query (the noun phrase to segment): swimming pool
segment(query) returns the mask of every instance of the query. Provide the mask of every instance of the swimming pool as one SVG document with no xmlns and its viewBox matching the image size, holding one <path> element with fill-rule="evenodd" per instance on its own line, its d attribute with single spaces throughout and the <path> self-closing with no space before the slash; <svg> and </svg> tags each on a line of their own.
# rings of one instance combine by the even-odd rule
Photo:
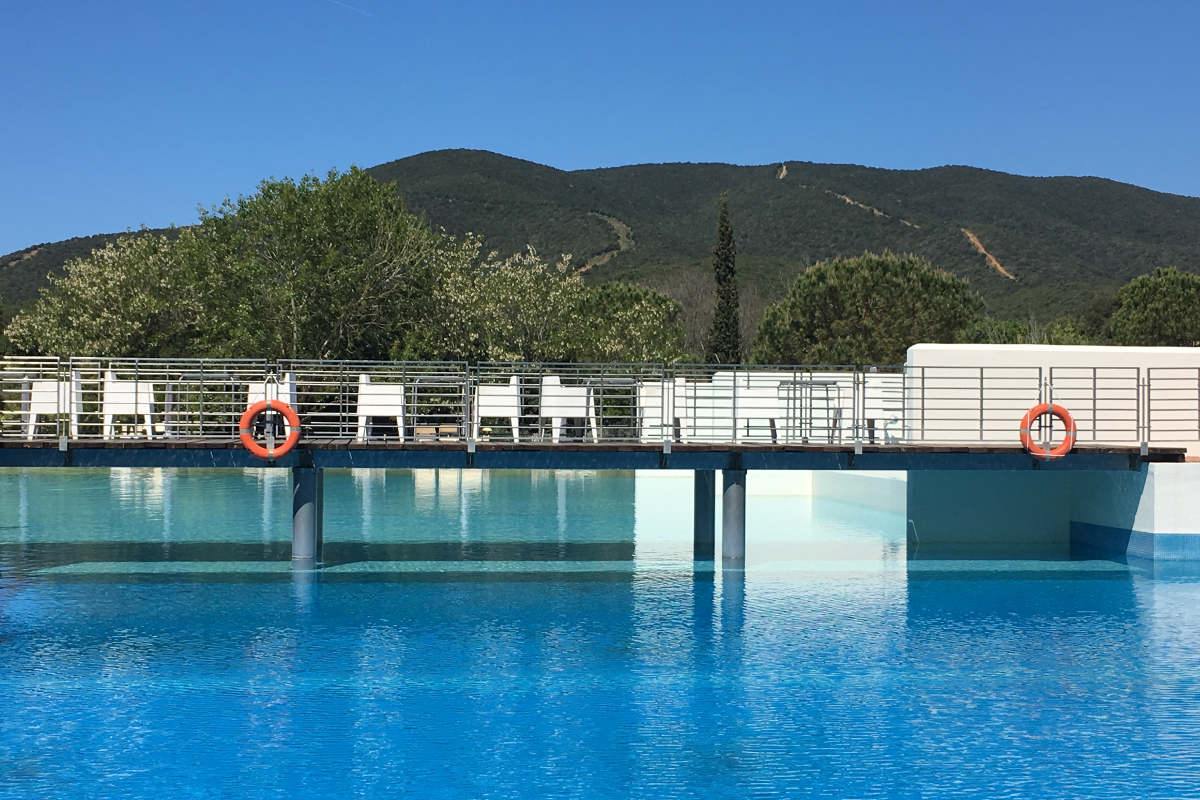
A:
<svg viewBox="0 0 1200 800">
<path fill-rule="evenodd" d="M 536 797 L 1200 797 L 1200 579 L 1102 561 L 906 561 L 904 514 L 809 498 L 750 497 L 745 574 L 692 568 L 690 480 L 600 473 L 329 472 L 326 479 L 327 569 L 294 576 L 286 563 L 291 489 L 285 472 L 0 470 L 0 727 L 0 797 Z"/>
</svg>

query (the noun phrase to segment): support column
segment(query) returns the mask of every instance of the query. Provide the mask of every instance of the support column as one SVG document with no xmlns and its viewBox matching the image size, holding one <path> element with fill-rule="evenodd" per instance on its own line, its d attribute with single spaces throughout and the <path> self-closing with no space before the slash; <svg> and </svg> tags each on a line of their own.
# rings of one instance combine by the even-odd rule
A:
<svg viewBox="0 0 1200 800">
<path fill-rule="evenodd" d="M 321 559 L 323 543 L 323 516 L 322 512 L 323 476 L 321 469 L 312 467 L 293 467 L 292 471 L 293 509 L 292 564 L 294 569 L 314 569 L 318 567 Z"/>
<path fill-rule="evenodd" d="M 743 568 L 745 564 L 745 506 L 746 470 L 723 470 L 723 484 L 722 507 L 723 520 L 722 535 L 722 566 L 729 568 Z"/>
<path fill-rule="evenodd" d="M 693 561 L 713 561 L 715 556 L 715 470 L 694 470 L 694 477 Z"/>
</svg>

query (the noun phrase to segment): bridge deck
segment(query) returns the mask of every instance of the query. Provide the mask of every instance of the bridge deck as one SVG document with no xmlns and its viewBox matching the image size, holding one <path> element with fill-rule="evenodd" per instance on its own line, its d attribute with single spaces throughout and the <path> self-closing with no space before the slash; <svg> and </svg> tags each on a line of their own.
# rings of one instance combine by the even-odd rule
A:
<svg viewBox="0 0 1200 800">
<path fill-rule="evenodd" d="M 863 444 L 860 449 L 851 444 L 765 444 L 673 443 L 666 449 L 661 443 L 611 442 L 518 443 L 446 441 L 357 441 L 352 438 L 311 438 L 303 440 L 291 453 L 273 462 L 262 461 L 245 451 L 238 440 L 163 438 L 157 439 L 71 440 L 61 450 L 59 441 L 0 439 L 0 467 L 143 467 L 224 468 L 313 466 L 327 468 L 646 469 L 710 469 L 939 470 L 981 469 L 988 470 L 1135 470 L 1141 462 L 1184 462 L 1185 448 L 1152 447 L 1143 455 L 1139 446 L 1079 445 L 1065 458 L 1047 462 L 1033 458 L 1019 446 L 964 444 Z"/>
</svg>

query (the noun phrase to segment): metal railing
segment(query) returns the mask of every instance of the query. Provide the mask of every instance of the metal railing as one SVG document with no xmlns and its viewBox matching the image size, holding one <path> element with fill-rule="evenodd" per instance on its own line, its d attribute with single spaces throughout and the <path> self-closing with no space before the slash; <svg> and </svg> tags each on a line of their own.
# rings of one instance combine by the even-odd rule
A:
<svg viewBox="0 0 1200 800">
<path fill-rule="evenodd" d="M 1191 445 L 1200 442 L 1200 368 L 1074 367 L 986 367 L 582 364 L 173 359 L 29 358 L 0 359 L 0 436 L 9 439 L 236 439 L 240 415 L 251 402 L 268 398 L 285 401 L 298 411 L 305 438 L 389 442 L 449 441 L 637 443 L 731 443 L 796 445 L 938 443 L 1014 444 L 1020 417 L 1037 402 L 1065 405 L 1078 423 L 1078 443 Z M 1048 427 L 1034 437 L 1059 439 L 1062 431 Z M 281 416 L 259 424 L 283 427 Z"/>
</svg>

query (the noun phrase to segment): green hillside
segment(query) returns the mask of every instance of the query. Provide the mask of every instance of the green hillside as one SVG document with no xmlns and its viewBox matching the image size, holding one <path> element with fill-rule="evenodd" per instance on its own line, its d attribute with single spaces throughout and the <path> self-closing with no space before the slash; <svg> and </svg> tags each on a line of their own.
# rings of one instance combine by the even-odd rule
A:
<svg viewBox="0 0 1200 800">
<path fill-rule="evenodd" d="M 377 179 L 396 182 L 412 207 L 452 231 L 484 233 L 491 245 L 505 251 L 530 242 L 542 250 L 571 252 L 579 265 L 616 244 L 616 234 L 601 214 L 627 224 L 635 246 L 592 270 L 599 277 L 633 278 L 669 288 L 707 266 L 715 222 L 715 198 L 728 190 L 736 231 L 743 282 L 774 297 L 793 275 L 818 259 L 886 249 L 916 253 L 971 281 L 997 315 L 1046 318 L 1082 310 L 1095 294 L 1163 264 L 1200 272 L 1200 199 L 1164 194 L 1098 178 L 1030 178 L 966 167 L 943 167 L 913 171 L 793 162 L 751 167 L 710 164 L 645 165 L 567 172 L 481 151 L 435 151 L 371 168 Z M 1003 276 L 971 242 L 962 229 L 967 229 L 1013 278 Z"/>
<path fill-rule="evenodd" d="M 532 244 L 545 254 L 572 253 L 575 263 L 597 279 L 620 278 L 645 282 L 674 294 L 702 318 L 712 290 L 709 262 L 718 194 L 728 191 L 737 239 L 741 283 L 750 321 L 807 265 L 826 258 L 887 249 L 915 253 L 971 281 L 997 316 L 1046 319 L 1083 310 L 1095 295 L 1163 264 L 1200 272 L 1200 199 L 1170 195 L 1098 178 L 1028 178 L 961 166 L 904 171 L 800 162 L 744 167 L 716 164 L 642 165 L 568 172 L 483 151 L 451 150 L 430 152 L 373 167 L 368 171 L 381 181 L 395 181 L 411 207 L 452 233 L 481 233 L 490 248 L 510 252 Z M 0 258 L 0 292 L 8 311 L 34 297 L 46 274 L 112 237 L 104 234 L 37 246 Z"/>
</svg>

